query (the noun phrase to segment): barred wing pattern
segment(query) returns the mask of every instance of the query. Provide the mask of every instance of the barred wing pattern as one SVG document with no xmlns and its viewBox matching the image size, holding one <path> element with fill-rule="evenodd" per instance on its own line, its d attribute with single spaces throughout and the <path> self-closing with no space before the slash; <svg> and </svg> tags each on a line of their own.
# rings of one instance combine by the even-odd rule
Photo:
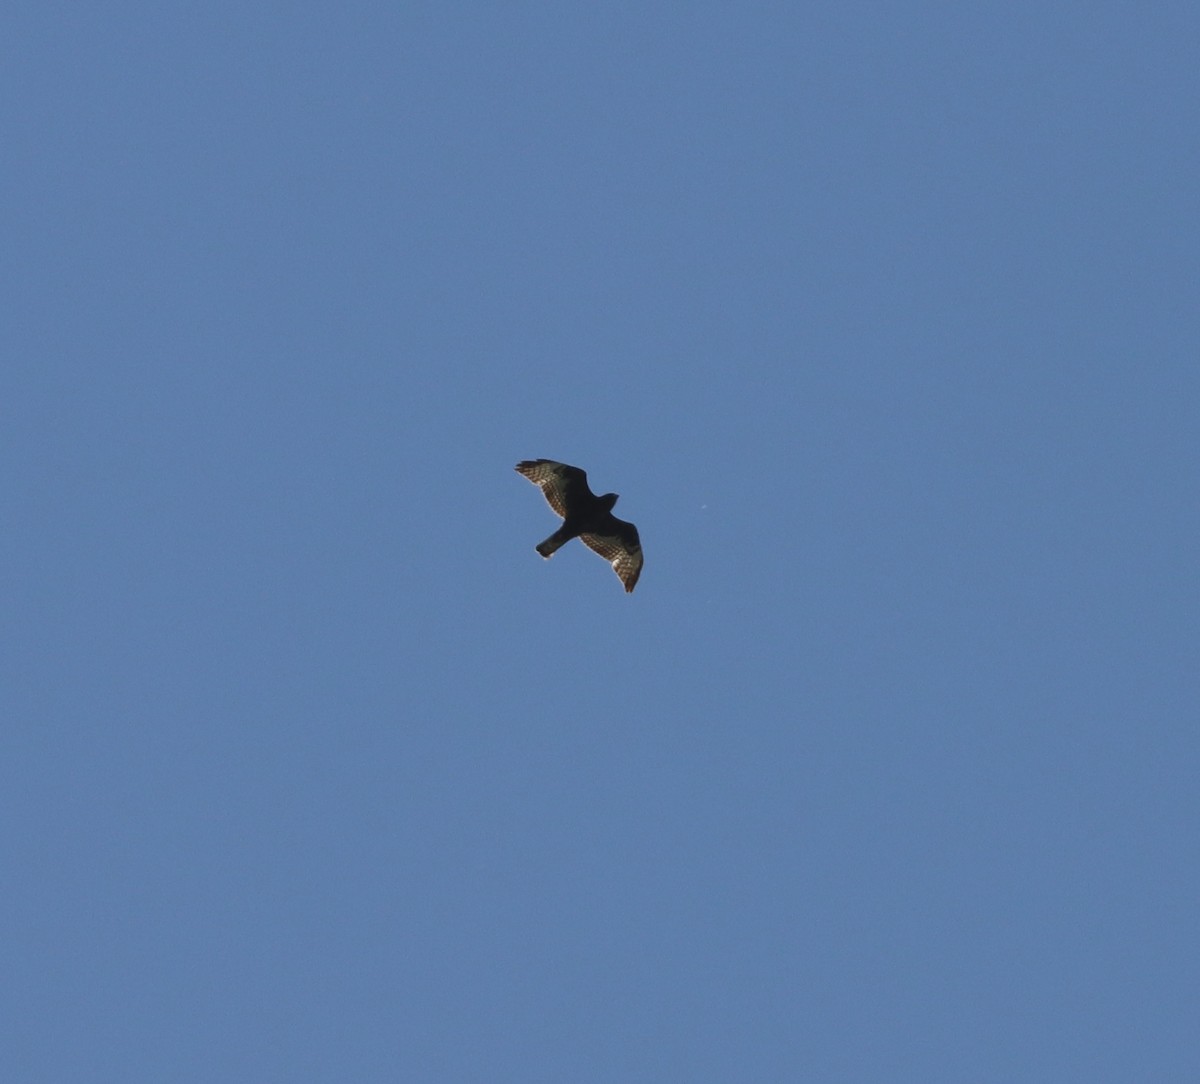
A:
<svg viewBox="0 0 1200 1084">
<path fill-rule="evenodd" d="M 583 543 L 610 563 L 614 571 L 624 585 L 627 593 L 632 592 L 640 575 L 643 564 L 643 555 L 636 529 L 633 525 L 614 516 L 610 517 L 619 530 L 613 534 L 582 533 L 580 537 Z"/>
<path fill-rule="evenodd" d="M 540 487 L 547 501 L 555 512 L 565 520 L 568 516 L 568 505 L 583 501 L 597 501 L 587 483 L 586 472 L 578 468 L 543 459 L 532 461 L 523 461 L 514 468 L 532 482 Z"/>
</svg>

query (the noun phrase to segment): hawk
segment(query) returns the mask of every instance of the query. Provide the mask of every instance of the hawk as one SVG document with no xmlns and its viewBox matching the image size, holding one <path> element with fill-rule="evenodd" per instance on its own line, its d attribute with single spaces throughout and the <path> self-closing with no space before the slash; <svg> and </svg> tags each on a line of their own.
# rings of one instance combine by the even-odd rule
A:
<svg viewBox="0 0 1200 1084">
<path fill-rule="evenodd" d="M 514 469 L 540 487 L 549 505 L 564 521 L 560 528 L 536 547 L 538 554 L 547 559 L 570 539 L 578 537 L 591 549 L 608 561 L 628 592 L 633 592 L 643 566 L 643 556 L 638 533 L 634 525 L 615 517 L 611 511 L 618 498 L 618 494 L 610 493 L 598 497 L 589 489 L 585 470 L 546 459 L 519 462 Z"/>
</svg>

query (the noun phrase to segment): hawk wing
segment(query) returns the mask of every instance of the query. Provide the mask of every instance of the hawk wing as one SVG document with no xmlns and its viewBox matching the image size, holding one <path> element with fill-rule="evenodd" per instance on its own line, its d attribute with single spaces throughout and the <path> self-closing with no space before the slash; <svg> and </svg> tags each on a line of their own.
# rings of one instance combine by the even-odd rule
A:
<svg viewBox="0 0 1200 1084">
<path fill-rule="evenodd" d="M 521 461 L 514 469 L 539 487 L 552 509 L 565 520 L 570 506 L 577 503 L 579 498 L 595 498 L 588 487 L 586 472 L 576 467 L 545 459 Z"/>
<path fill-rule="evenodd" d="M 643 566 L 643 554 L 638 533 L 634 525 L 609 514 L 606 523 L 601 531 L 580 534 L 580 538 L 588 547 L 608 561 L 623 584 L 627 593 L 633 591 Z"/>
</svg>

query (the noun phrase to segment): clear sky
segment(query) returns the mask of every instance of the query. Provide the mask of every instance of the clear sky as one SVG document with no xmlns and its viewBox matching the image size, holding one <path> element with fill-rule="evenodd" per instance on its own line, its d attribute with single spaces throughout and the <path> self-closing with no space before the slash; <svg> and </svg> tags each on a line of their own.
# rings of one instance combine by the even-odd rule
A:
<svg viewBox="0 0 1200 1084">
<path fill-rule="evenodd" d="M 0 765 L 0 1078 L 12 1082 L 647 1081 L 1127 1082 L 1200 1080 L 1200 626 L 1197 407 L 1200 400 L 1200 16 L 1194 3 L 839 3 L 833 4 L 41 3 L 6 11 L 0 25 L 4 316 L 0 324 L 3 672 Z M 546 563 L 532 549 L 557 522 L 513 464 L 539 456 L 579 465 L 641 531 L 647 564 L 633 596 L 577 541 Z"/>
</svg>

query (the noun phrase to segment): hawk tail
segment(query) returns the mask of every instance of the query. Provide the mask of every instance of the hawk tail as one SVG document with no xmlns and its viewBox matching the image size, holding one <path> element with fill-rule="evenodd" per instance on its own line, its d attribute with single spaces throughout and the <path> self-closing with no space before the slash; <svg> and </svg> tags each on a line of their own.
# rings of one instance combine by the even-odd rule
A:
<svg viewBox="0 0 1200 1084">
<path fill-rule="evenodd" d="M 548 559 L 572 537 L 561 529 L 536 546 L 537 552 L 544 558 Z"/>
</svg>

